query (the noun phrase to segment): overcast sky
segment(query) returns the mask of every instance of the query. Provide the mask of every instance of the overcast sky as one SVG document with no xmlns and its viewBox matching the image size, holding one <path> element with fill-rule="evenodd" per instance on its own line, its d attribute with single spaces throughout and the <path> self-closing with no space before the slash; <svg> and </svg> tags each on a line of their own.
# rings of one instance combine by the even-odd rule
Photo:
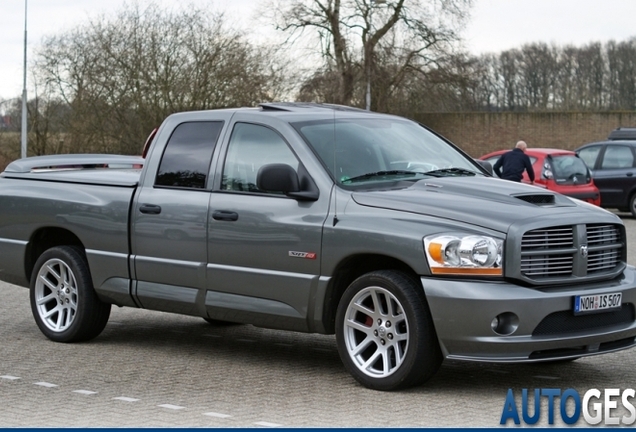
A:
<svg viewBox="0 0 636 432">
<path fill-rule="evenodd" d="M 583 45 L 593 41 L 625 40 L 636 35 L 633 23 L 636 13 L 636 0 L 475 0 L 471 19 L 463 34 L 468 49 L 474 53 L 495 52 L 519 47 L 524 43 L 543 41 L 548 43 Z M 45 35 L 53 34 L 73 27 L 102 12 L 109 13 L 121 8 L 126 0 L 28 0 L 28 33 L 27 56 L 31 60 L 33 50 Z M 0 0 L 0 100 L 18 96 L 22 93 L 23 72 L 24 12 L 25 0 Z M 154 0 L 161 5 L 179 5 L 185 3 L 193 3 L 197 5 L 210 5 L 216 9 L 226 11 L 229 18 L 241 25 L 254 25 L 251 20 L 253 10 L 260 0 Z"/>
</svg>

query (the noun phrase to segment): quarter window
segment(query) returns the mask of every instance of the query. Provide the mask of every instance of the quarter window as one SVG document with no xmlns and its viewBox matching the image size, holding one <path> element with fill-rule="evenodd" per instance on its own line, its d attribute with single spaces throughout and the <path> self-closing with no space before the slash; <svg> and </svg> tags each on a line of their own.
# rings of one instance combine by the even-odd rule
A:
<svg viewBox="0 0 636 432">
<path fill-rule="evenodd" d="M 164 151 L 154 186 L 199 189 L 205 188 L 213 151 L 224 122 L 188 122 L 177 125 Z"/>
<path fill-rule="evenodd" d="M 298 172 L 299 162 L 283 138 L 273 130 L 263 126 L 245 123 L 237 123 L 234 127 L 230 141 L 226 159 L 224 165 L 221 189 L 224 190 L 265 193 L 257 188 L 256 179 L 259 169 L 264 165 L 277 163 L 288 164 Z"/>
<path fill-rule="evenodd" d="M 579 156 L 590 169 L 594 169 L 600 150 L 601 150 L 601 146 L 594 146 L 590 147 L 587 147 L 579 151 L 578 154 Z"/>
</svg>

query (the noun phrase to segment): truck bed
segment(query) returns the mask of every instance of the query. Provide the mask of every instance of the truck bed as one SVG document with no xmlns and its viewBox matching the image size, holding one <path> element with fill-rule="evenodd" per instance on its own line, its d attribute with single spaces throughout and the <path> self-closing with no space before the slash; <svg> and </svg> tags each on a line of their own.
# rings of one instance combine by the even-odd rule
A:
<svg viewBox="0 0 636 432">
<path fill-rule="evenodd" d="M 2 279 L 23 286 L 28 286 L 31 269 L 24 261 L 25 256 L 36 256 L 40 251 L 30 250 L 29 244 L 35 239 L 46 244 L 48 238 L 69 234 L 85 247 L 86 255 L 91 266 L 94 285 L 98 287 L 106 283 L 127 283 L 130 277 L 128 268 L 129 248 L 129 213 L 132 199 L 139 181 L 143 159 L 128 156 L 90 155 L 64 155 L 31 158 L 14 162 L 0 176 L 0 258 Z"/>
</svg>

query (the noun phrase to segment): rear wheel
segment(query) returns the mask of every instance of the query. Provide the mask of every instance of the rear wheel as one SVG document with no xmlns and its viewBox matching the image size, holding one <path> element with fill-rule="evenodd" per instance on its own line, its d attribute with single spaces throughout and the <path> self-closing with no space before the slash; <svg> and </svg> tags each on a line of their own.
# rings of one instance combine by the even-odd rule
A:
<svg viewBox="0 0 636 432">
<path fill-rule="evenodd" d="M 432 377 L 438 370 L 442 360 L 442 355 L 422 288 L 404 273 L 396 271 L 375 271 L 362 276 L 353 282 L 345 291 L 338 307 L 336 319 L 336 337 L 339 354 L 346 368 L 356 380 L 368 388 L 380 390 L 395 390 L 421 384 Z"/>
<path fill-rule="evenodd" d="M 38 326 L 44 335 L 53 341 L 62 342 L 77 342 L 91 339 L 99 335 L 106 325 L 110 314 L 111 305 L 100 301 L 94 290 L 87 263 L 82 252 L 79 248 L 68 246 L 62 246 L 49 249 L 40 256 L 35 265 L 31 279 L 30 302 L 33 315 Z"/>
</svg>

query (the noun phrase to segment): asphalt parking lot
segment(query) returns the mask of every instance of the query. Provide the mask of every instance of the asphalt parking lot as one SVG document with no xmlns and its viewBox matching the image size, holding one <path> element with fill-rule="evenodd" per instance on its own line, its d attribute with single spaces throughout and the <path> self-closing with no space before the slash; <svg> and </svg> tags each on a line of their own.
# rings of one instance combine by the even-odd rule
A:
<svg viewBox="0 0 636 432">
<path fill-rule="evenodd" d="M 508 388 L 572 388 L 582 393 L 593 388 L 634 388 L 636 384 L 636 350 L 629 350 L 563 364 L 515 365 L 445 362 L 437 375 L 423 386 L 406 391 L 390 393 L 369 390 L 358 385 L 346 372 L 339 359 L 334 337 L 260 329 L 248 325 L 213 326 L 198 318 L 126 308 L 114 308 L 105 331 L 92 342 L 77 344 L 52 343 L 40 333 L 32 318 L 26 289 L 1 283 L 2 300 L 0 319 L 0 427 L 301 427 L 419 427 L 423 426 L 498 427 Z M 628 234 L 628 262 L 636 266 L 636 219 L 622 213 Z"/>
</svg>

